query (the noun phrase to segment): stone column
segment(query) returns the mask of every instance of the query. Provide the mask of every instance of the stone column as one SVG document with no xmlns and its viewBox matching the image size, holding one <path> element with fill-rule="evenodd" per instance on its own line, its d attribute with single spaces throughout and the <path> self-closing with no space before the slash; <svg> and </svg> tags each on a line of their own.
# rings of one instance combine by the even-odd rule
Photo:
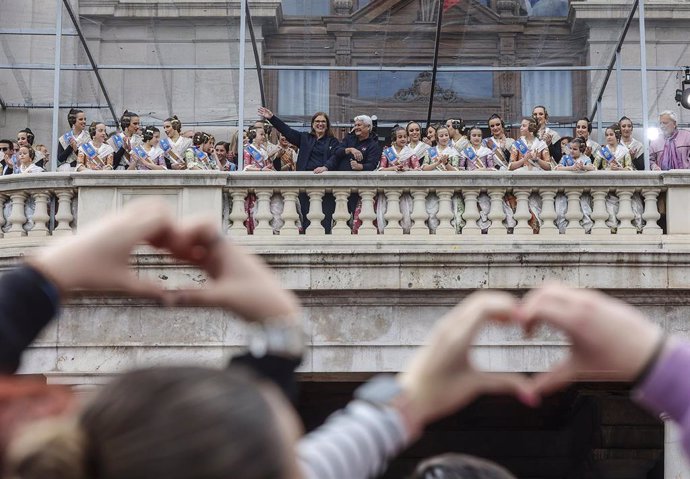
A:
<svg viewBox="0 0 690 479">
<path fill-rule="evenodd" d="M 661 418 L 664 422 L 664 479 L 690 479 L 690 466 L 684 454 L 681 441 L 681 432 L 678 426 L 666 415 L 662 414 Z"/>
</svg>

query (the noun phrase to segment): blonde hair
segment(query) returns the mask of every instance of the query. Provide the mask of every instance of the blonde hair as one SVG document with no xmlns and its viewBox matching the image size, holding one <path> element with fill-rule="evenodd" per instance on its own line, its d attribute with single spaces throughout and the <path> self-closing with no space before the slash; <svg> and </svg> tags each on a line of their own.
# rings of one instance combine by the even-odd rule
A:
<svg viewBox="0 0 690 479">
<path fill-rule="evenodd" d="M 86 479 L 88 475 L 87 470 L 86 447 L 87 443 L 85 435 L 75 418 L 51 418 L 30 423 L 21 430 L 10 444 L 7 451 L 5 469 L 6 477 L 10 479 L 42 479 L 47 478 Z"/>
</svg>

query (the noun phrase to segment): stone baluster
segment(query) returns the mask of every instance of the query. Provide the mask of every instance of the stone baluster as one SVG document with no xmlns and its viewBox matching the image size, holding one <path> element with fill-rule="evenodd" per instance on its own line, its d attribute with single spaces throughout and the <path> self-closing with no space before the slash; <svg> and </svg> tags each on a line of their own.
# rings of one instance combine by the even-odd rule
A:
<svg viewBox="0 0 690 479">
<path fill-rule="evenodd" d="M 662 230 L 657 223 L 661 216 L 658 210 L 658 200 L 659 190 L 643 190 L 642 192 L 644 199 L 644 211 L 642 217 L 646 223 L 643 228 L 643 234 L 662 234 Z"/>
<path fill-rule="evenodd" d="M 384 234 L 391 235 L 403 235 L 403 230 L 400 222 L 403 218 L 403 217 L 400 207 L 400 197 L 403 191 L 394 189 L 390 189 L 385 191 L 387 202 L 387 209 L 384 217 L 387 223 L 384 230 Z"/>
<path fill-rule="evenodd" d="M 533 228 L 528 223 L 531 217 L 528 200 L 530 194 L 530 190 L 515 190 L 514 193 L 517 200 L 517 204 L 515 213 L 513 217 L 517 223 L 513 230 L 513 234 L 522 235 L 520 234 L 533 235 Z"/>
<path fill-rule="evenodd" d="M 608 192 L 606 190 L 596 189 L 591 192 L 593 199 L 593 208 L 591 218 L 594 223 L 591 230 L 591 234 L 596 235 L 607 235 L 611 234 L 611 229 L 605 224 L 609 216 L 606 207 L 606 197 Z"/>
<path fill-rule="evenodd" d="M 61 190 L 56 193 L 58 200 L 58 207 L 55 218 L 57 225 L 52 235 L 58 236 L 69 235 L 73 234 L 73 229 L 71 224 L 74 220 L 74 217 L 72 213 L 72 200 L 74 192 L 70 190 Z"/>
<path fill-rule="evenodd" d="M 325 217 L 322 206 L 322 202 L 324 194 L 324 191 L 320 190 L 309 190 L 308 192 L 310 205 L 307 217 L 310 221 L 310 224 L 305 233 L 307 236 L 320 236 L 325 235 L 325 230 L 321 222 Z"/>
<path fill-rule="evenodd" d="M 270 199 L 273 193 L 272 190 L 261 189 L 256 190 L 257 202 L 257 210 L 255 216 L 257 223 L 254 229 L 254 235 L 261 236 L 273 235 L 273 230 L 270 222 L 273 218 L 270 209 Z"/>
<path fill-rule="evenodd" d="M 565 217 L 568 221 L 568 224 L 566 228 L 565 234 L 570 235 L 584 235 L 585 231 L 580 222 L 584 216 L 580 206 L 580 197 L 582 192 L 580 190 L 570 189 L 565 191 L 566 193 L 568 204 L 567 211 Z"/>
<path fill-rule="evenodd" d="M 8 223 L 11 225 L 9 229 L 5 234 L 5 238 L 15 238 L 25 236 L 26 233 L 22 226 L 28 221 L 25 215 L 25 202 L 28 194 L 24 192 L 14 192 L 10 194 L 11 206 L 11 213 L 8 219 Z"/>
<path fill-rule="evenodd" d="M 455 228 L 452 226 L 451 221 L 454 217 L 452 209 L 452 202 L 453 190 L 437 190 L 437 194 L 439 198 L 439 210 L 437 214 L 437 219 L 439 220 L 439 224 L 436 230 L 436 235 L 451 235 L 455 234 Z"/>
<path fill-rule="evenodd" d="M 280 231 L 280 235 L 285 236 L 295 236 L 299 234 L 299 229 L 297 225 L 299 218 L 297 211 L 297 206 L 298 190 L 287 189 L 282 191 L 283 203 L 283 208 L 282 217 L 284 224 Z"/>
<path fill-rule="evenodd" d="M 493 189 L 488 192 L 490 197 L 490 210 L 488 217 L 491 222 L 491 224 L 488 230 L 488 234 L 493 235 L 498 235 L 507 234 L 507 230 L 503 222 L 506 216 L 503 207 L 503 201 L 504 191 L 502 190 Z"/>
<path fill-rule="evenodd" d="M 335 223 L 332 229 L 332 235 L 343 236 L 350 235 L 353 233 L 347 223 L 350 217 L 350 213 L 348 211 L 348 200 L 350 193 L 350 189 L 334 189 L 333 194 L 335 198 L 335 210 L 333 216 Z"/>
<path fill-rule="evenodd" d="M 411 219 L 413 222 L 410 232 L 411 235 L 429 235 L 429 229 L 425 222 L 428 220 L 428 214 L 426 210 L 426 197 L 429 191 L 425 189 L 416 189 L 411 191 L 411 194 L 413 198 L 413 209 L 411 215 Z"/>
<path fill-rule="evenodd" d="M 619 199 L 619 209 L 617 218 L 620 222 L 616 234 L 631 235 L 637 234 L 637 228 L 631 223 L 634 218 L 634 213 L 632 209 L 632 201 L 633 191 L 629 190 L 618 190 L 617 195 Z"/>
<path fill-rule="evenodd" d="M 4 194 L 0 194 L 0 238 L 4 237 L 4 233 L 2 229 L 6 223 L 5 217 L 4 214 L 4 207 L 6 202 L 8 198 L 8 196 Z"/>
<path fill-rule="evenodd" d="M 543 222 L 538 233 L 546 235 L 555 235 L 560 234 L 555 224 L 557 217 L 554 200 L 557 192 L 553 190 L 543 190 L 540 192 L 542 200 L 542 207 L 541 218 Z"/>
<path fill-rule="evenodd" d="M 230 194 L 232 201 L 232 208 L 229 217 L 232 223 L 228 231 L 231 236 L 247 236 L 248 234 L 246 227 L 244 224 L 248 217 L 245 207 L 245 199 L 247 194 L 247 190 L 232 190 Z"/>
<path fill-rule="evenodd" d="M 463 194 L 465 205 L 465 210 L 462 216 L 466 223 L 462 230 L 462 234 L 475 235 L 481 234 L 481 230 L 477 223 L 480 217 L 477 201 L 479 194 L 479 190 L 463 190 L 462 194 Z"/>
<path fill-rule="evenodd" d="M 46 191 L 42 191 L 33 194 L 35 205 L 33 219 L 34 227 L 28 232 L 28 236 L 37 236 L 44 237 L 49 235 L 48 223 L 50 219 L 48 211 L 49 193 Z"/>
<path fill-rule="evenodd" d="M 377 235 L 377 229 L 373 223 L 376 218 L 374 206 L 374 198 L 376 194 L 376 189 L 362 189 L 359 193 L 361 197 L 361 210 L 359 218 L 362 223 L 357 234 L 364 235 Z"/>
</svg>

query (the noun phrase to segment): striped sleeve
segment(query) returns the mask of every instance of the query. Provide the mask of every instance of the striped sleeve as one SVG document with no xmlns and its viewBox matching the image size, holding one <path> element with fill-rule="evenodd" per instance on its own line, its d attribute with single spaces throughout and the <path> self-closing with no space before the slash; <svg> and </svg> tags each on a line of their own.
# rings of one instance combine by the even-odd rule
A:
<svg viewBox="0 0 690 479">
<path fill-rule="evenodd" d="M 303 438 L 297 445 L 297 455 L 305 479 L 364 479 L 377 476 L 383 472 L 389 460 L 408 444 L 410 439 L 403 423 L 402 417 L 395 409 L 378 407 L 363 401 L 353 401 L 343 410 L 332 415 L 325 424 Z"/>
</svg>

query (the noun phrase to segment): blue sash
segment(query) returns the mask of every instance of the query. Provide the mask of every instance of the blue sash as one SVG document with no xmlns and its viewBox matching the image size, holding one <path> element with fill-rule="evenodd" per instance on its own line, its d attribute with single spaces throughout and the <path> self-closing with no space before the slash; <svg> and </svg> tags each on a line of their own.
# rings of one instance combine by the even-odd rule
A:
<svg viewBox="0 0 690 479">
<path fill-rule="evenodd" d="M 520 137 L 514 144 L 515 146 L 522 155 L 526 155 L 529 150 L 528 146 L 526 145 L 524 141 Z"/>
</svg>

